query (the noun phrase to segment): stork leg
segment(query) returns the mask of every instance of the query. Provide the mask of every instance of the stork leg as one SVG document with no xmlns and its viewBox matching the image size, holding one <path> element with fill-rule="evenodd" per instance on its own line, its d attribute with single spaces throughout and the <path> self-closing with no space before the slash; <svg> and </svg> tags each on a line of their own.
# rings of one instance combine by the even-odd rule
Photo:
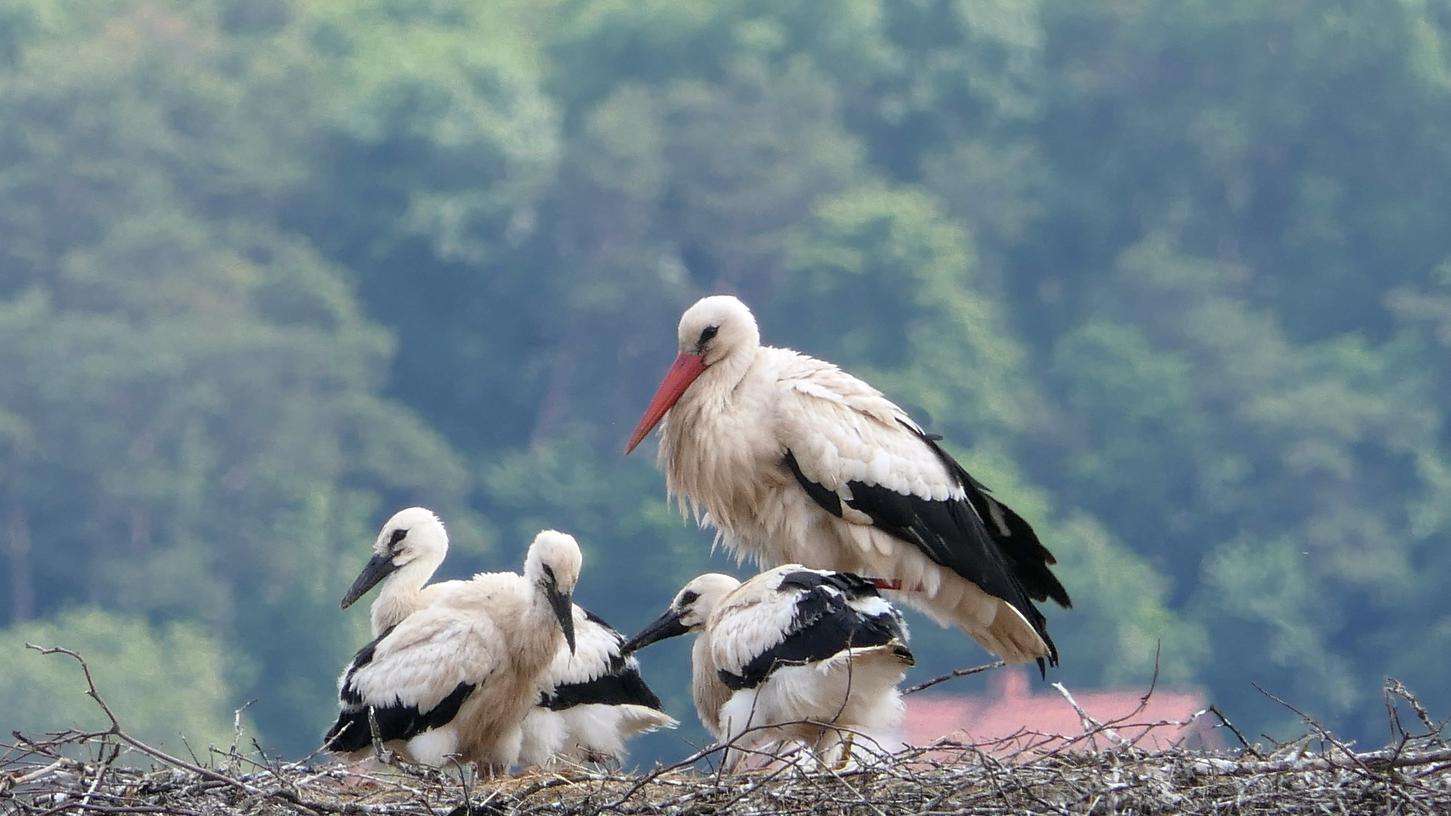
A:
<svg viewBox="0 0 1451 816">
<path fill-rule="evenodd" d="M 480 761 L 475 763 L 477 770 L 477 776 L 480 781 L 495 781 L 509 777 L 509 766 L 496 764 L 497 763 Z"/>
<path fill-rule="evenodd" d="M 744 751 L 729 746 L 724 749 L 722 764 L 724 773 L 735 773 L 739 764 L 745 755 Z"/>
<path fill-rule="evenodd" d="M 824 727 L 820 731 L 812 747 L 812 753 L 819 767 L 841 770 L 851 764 L 854 745 L 854 736 L 852 732 L 830 727 Z"/>
<path fill-rule="evenodd" d="M 839 755 L 836 766 L 837 771 L 843 770 L 852 762 L 852 752 L 854 745 L 854 733 L 848 732 L 845 737 L 838 744 Z"/>
</svg>

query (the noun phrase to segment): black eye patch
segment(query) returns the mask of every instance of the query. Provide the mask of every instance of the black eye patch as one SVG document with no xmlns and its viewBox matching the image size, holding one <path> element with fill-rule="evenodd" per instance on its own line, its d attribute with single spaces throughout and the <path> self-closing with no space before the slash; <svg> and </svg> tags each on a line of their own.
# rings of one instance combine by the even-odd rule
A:
<svg viewBox="0 0 1451 816">
<path fill-rule="evenodd" d="M 398 545 L 407 534 L 409 530 L 403 528 L 393 530 L 388 546 L 391 548 Z"/>
<path fill-rule="evenodd" d="M 719 329 L 719 325 L 710 325 L 701 332 L 697 345 L 703 346 L 717 335 Z"/>
<path fill-rule="evenodd" d="M 546 564 L 542 565 L 542 569 L 548 580 L 552 583 L 558 582 L 557 581 L 555 574 L 551 566 Z"/>
<path fill-rule="evenodd" d="M 681 608 L 687 607 L 695 602 L 699 597 L 699 593 L 692 591 L 687 591 L 682 593 L 679 600 L 679 604 Z"/>
</svg>

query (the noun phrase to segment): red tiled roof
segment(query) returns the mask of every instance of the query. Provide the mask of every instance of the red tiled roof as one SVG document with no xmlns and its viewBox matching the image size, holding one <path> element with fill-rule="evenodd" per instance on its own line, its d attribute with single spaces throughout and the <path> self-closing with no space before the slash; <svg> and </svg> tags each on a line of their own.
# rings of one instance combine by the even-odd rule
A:
<svg viewBox="0 0 1451 816">
<path fill-rule="evenodd" d="M 996 671 L 991 677 L 987 696 L 955 696 L 920 694 L 907 697 L 903 737 L 909 745 L 925 746 L 945 737 L 971 744 L 994 743 L 1024 732 L 1071 737 L 1085 733 L 1078 714 L 1061 694 L 1051 689 L 1036 693 L 1030 691 L 1027 671 L 1015 668 Z M 1122 738 L 1148 749 L 1162 749 L 1178 744 L 1203 747 L 1219 747 L 1218 735 L 1202 719 L 1187 727 L 1160 723 L 1185 721 L 1208 705 L 1199 692 L 1156 689 L 1145 703 L 1142 691 L 1113 690 L 1081 692 L 1069 689 L 1086 714 L 1100 724 L 1132 716 L 1114 730 Z M 1028 737 L 990 752 L 1003 755 L 1042 741 L 1042 737 Z M 1094 746 L 1086 740 L 1069 747 L 1075 750 L 1088 750 Z M 1060 738 L 1042 746 L 1043 751 L 1063 746 Z M 1105 748 L 1110 741 L 1100 735 L 1096 746 Z"/>
</svg>

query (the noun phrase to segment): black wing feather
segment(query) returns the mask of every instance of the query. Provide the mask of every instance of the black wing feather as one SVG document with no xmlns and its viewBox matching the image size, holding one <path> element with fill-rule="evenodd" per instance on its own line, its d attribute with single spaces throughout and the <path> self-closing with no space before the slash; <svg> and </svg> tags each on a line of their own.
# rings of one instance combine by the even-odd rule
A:
<svg viewBox="0 0 1451 816">
<path fill-rule="evenodd" d="M 985 529 L 1012 563 L 1025 589 L 1033 600 L 1044 601 L 1051 599 L 1064 608 L 1072 608 L 1071 599 L 1062 584 L 1051 571 L 1050 566 L 1056 564 L 1056 558 L 1041 542 L 1029 523 L 1009 507 L 992 496 L 988 488 L 972 476 L 929 435 L 922 437 L 942 462 L 964 487 L 967 496 L 980 519 L 986 522 Z"/>
<path fill-rule="evenodd" d="M 608 672 L 590 681 L 560 685 L 544 694 L 540 704 L 549 710 L 559 711 L 586 704 L 625 705 L 638 705 L 662 711 L 661 701 L 644 681 L 636 666 L 619 655 L 612 655 L 610 668 Z"/>
<path fill-rule="evenodd" d="M 800 590 L 792 621 L 782 641 L 748 661 L 738 674 L 722 669 L 717 673 L 721 681 L 732 690 L 756 688 L 779 668 L 805 664 L 826 659 L 848 648 L 877 646 L 905 640 L 900 620 L 894 612 L 877 615 L 865 615 L 848 605 L 850 600 L 877 595 L 875 588 L 863 578 L 847 573 L 821 573 L 810 571 L 797 571 L 784 576 L 779 585 L 781 590 Z M 897 652 L 910 666 L 914 658 L 904 644 Z"/>
<path fill-rule="evenodd" d="M 324 748 L 337 752 L 350 752 L 364 749 L 372 743 L 372 733 L 368 713 L 371 708 L 381 741 L 409 739 L 428 730 L 447 724 L 456 716 L 463 702 L 477 686 L 471 683 L 460 683 L 442 700 L 430 709 L 421 711 L 417 706 L 404 704 L 395 698 L 392 705 L 367 705 L 352 682 L 354 674 L 373 660 L 379 643 L 394 631 L 394 627 L 390 627 L 357 652 L 350 664 L 339 693 L 342 708 L 337 719 L 324 736 Z"/>
<path fill-rule="evenodd" d="M 837 517 L 843 516 L 840 497 L 834 492 L 812 481 L 804 475 L 793 452 L 788 449 L 785 455 L 785 462 L 795 477 L 798 483 L 816 503 Z"/>
<path fill-rule="evenodd" d="M 661 701 L 645 682 L 638 669 L 638 663 L 620 653 L 619 648 L 625 641 L 625 636 L 590 610 L 579 606 L 587 620 L 606 629 L 615 640 L 615 647 L 611 654 L 608 670 L 599 677 L 584 682 L 564 684 L 542 693 L 539 705 L 554 711 L 561 711 L 583 704 L 637 705 L 663 711 Z"/>
<path fill-rule="evenodd" d="M 968 498 L 935 501 L 856 481 L 846 483 L 852 497 L 845 504 L 869 517 L 873 525 L 890 535 L 914 545 L 935 562 L 950 569 L 988 593 L 1012 604 L 1024 615 L 1049 648 L 1048 664 L 1057 665 L 1058 652 L 1046 629 L 1046 619 L 1032 602 L 1052 599 L 1065 607 L 1072 606 L 1067 592 L 1048 567 L 1056 561 L 1023 518 L 998 501 L 937 443 L 939 438 L 903 423 L 904 427 L 929 447 L 963 488 Z M 789 449 L 784 459 L 800 486 L 816 503 L 839 518 L 842 514 L 840 496 L 805 476 Z"/>
<path fill-rule="evenodd" d="M 880 597 L 877 588 L 870 581 L 853 573 L 806 570 L 790 572 L 783 576 L 777 586 L 781 589 L 792 587 L 809 590 L 828 585 L 839 590 L 852 600 L 871 597 Z"/>
<path fill-rule="evenodd" d="M 461 683 L 437 705 L 426 711 L 420 711 L 417 707 L 400 704 L 385 706 L 358 706 L 341 711 L 337 720 L 324 737 L 324 745 L 329 751 L 350 752 L 364 749 L 372 743 L 372 737 L 368 714 L 370 707 L 377 725 L 379 738 L 384 741 L 409 739 L 426 731 L 446 725 L 456 716 L 463 702 L 475 688 L 475 684 Z"/>
</svg>

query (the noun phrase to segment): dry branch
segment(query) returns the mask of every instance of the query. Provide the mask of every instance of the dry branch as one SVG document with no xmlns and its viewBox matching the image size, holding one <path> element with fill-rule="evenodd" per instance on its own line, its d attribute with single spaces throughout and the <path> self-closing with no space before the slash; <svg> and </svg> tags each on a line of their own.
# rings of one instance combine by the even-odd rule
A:
<svg viewBox="0 0 1451 816">
<path fill-rule="evenodd" d="M 943 743 L 890 755 L 859 746 L 852 769 L 815 768 L 805 751 L 767 757 L 776 761 L 759 770 L 726 775 L 701 767 L 729 750 L 760 756 L 764 752 L 739 745 L 707 747 L 676 763 L 639 776 L 575 765 L 497 780 L 474 780 L 460 768 L 363 771 L 309 758 L 300 762 L 279 762 L 260 753 L 242 756 L 240 732 L 230 749 L 214 749 L 215 764 L 175 757 L 130 736 L 97 690 L 83 659 L 67 649 L 40 649 L 78 660 L 87 679 L 87 693 L 106 715 L 111 727 L 95 732 L 69 731 L 36 739 L 16 734 L 13 743 L 0 743 L 0 815 L 55 816 L 62 814 L 156 814 L 174 816 L 232 813 L 374 816 L 467 816 L 471 814 L 638 815 L 681 813 L 804 814 L 1012 814 L 1163 813 L 1202 814 L 1451 813 L 1451 753 L 1439 725 L 1404 687 L 1392 680 L 1386 685 L 1387 707 L 1397 739 L 1387 748 L 1359 753 L 1306 716 L 1311 737 L 1266 752 L 1252 748 L 1217 709 L 1210 708 L 1183 722 L 1141 722 L 1143 707 L 1106 723 L 1083 716 L 1084 732 L 1073 736 L 1023 732 L 990 744 Z M 1144 750 L 1122 736 L 1150 726 L 1188 725 L 1211 712 L 1244 746 L 1236 751 Z M 1411 734 L 1395 713 L 1397 702 L 1409 707 L 1424 730 Z M 137 755 L 151 760 L 150 768 L 129 764 Z"/>
</svg>

